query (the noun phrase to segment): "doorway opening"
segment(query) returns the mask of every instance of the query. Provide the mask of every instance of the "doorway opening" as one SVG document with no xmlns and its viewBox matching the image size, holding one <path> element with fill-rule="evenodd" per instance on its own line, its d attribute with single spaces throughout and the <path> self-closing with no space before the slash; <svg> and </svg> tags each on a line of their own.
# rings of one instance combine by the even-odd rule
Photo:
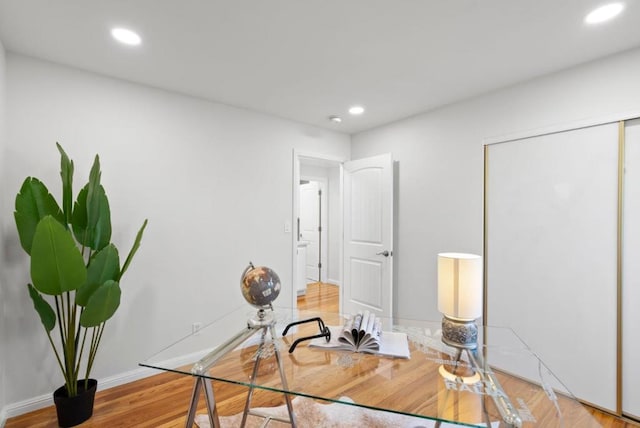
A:
<svg viewBox="0 0 640 428">
<path fill-rule="evenodd" d="M 342 160 L 320 155 L 306 155 L 294 152 L 294 183 L 293 196 L 294 208 L 293 217 L 295 228 L 293 235 L 294 255 L 293 269 L 294 287 L 293 299 L 296 306 L 303 307 L 312 303 L 317 309 L 339 310 L 342 276 Z"/>
<path fill-rule="evenodd" d="M 319 284 L 337 288 L 339 297 L 339 311 L 353 313 L 367 310 L 379 316 L 390 318 L 393 313 L 393 246 L 394 168 L 392 155 L 388 153 L 354 160 L 346 160 L 302 154 L 294 151 L 293 196 L 292 224 L 297 226 L 292 236 L 292 272 L 293 284 L 291 296 L 293 308 L 298 306 L 298 291 L 304 296 L 309 289 L 309 284 Z M 326 180 L 326 203 L 314 196 L 317 206 L 309 210 L 321 212 L 323 204 L 326 209 L 326 215 L 318 216 L 327 220 L 317 230 L 311 229 L 321 243 L 317 248 L 318 255 L 309 261 L 311 281 L 316 272 L 321 282 L 308 282 L 306 250 L 309 243 L 302 239 L 300 216 L 301 203 L 300 184 L 303 177 L 303 183 Z M 319 237 L 321 230 L 326 230 L 326 238 Z"/>
<path fill-rule="evenodd" d="M 298 222 L 299 226 L 299 246 L 305 248 L 305 276 L 307 284 L 327 280 L 327 252 L 328 244 L 327 236 L 328 228 L 327 209 L 328 177 L 310 177 L 301 172 Z M 302 170 L 306 169 L 302 164 Z"/>
</svg>

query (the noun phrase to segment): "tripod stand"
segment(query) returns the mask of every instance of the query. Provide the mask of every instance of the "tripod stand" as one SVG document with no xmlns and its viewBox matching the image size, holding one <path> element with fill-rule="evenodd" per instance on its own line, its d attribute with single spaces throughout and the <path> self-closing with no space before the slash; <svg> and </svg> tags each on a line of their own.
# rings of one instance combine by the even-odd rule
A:
<svg viewBox="0 0 640 428">
<path fill-rule="evenodd" d="M 500 423 L 500 427 L 511 428 L 518 428 L 522 427 L 522 420 L 518 412 L 509 399 L 490 367 L 485 364 L 476 348 L 462 347 L 457 347 L 453 370 L 448 370 L 441 366 L 440 373 L 443 377 L 447 377 L 447 373 L 455 377 L 455 382 L 465 383 L 465 378 L 470 384 L 480 383 L 482 392 L 491 397 L 502 419 Z M 460 367 L 463 353 L 466 355 L 471 369 L 473 373 L 472 376 L 459 376 L 457 372 Z M 486 408 L 483 403 L 483 413 L 487 426 L 492 426 Z M 435 428 L 440 428 L 442 421 L 439 420 L 435 423 Z"/>
<path fill-rule="evenodd" d="M 290 397 L 287 392 L 283 392 L 288 412 L 289 419 L 282 418 L 254 411 L 250 408 L 253 396 L 254 384 L 262 357 L 265 353 L 267 333 L 271 335 L 272 341 L 276 339 L 275 328 L 276 322 L 272 312 L 268 313 L 263 309 L 259 309 L 255 317 L 248 320 L 247 327 L 232 338 L 194 364 L 192 371 L 195 379 L 190 406 L 185 427 L 192 428 L 195 418 L 200 392 L 204 390 L 207 406 L 207 411 L 211 427 L 220 428 L 220 424 L 211 382 L 206 376 L 207 371 L 226 354 L 234 349 L 250 337 L 260 331 L 261 336 L 251 377 L 251 381 L 243 414 L 241 427 L 245 427 L 248 415 L 265 418 L 264 427 L 272 420 L 291 424 L 292 428 L 296 428 L 296 422 Z M 289 391 L 279 348 L 274 345 L 274 352 L 280 375 L 283 391 Z"/>
</svg>

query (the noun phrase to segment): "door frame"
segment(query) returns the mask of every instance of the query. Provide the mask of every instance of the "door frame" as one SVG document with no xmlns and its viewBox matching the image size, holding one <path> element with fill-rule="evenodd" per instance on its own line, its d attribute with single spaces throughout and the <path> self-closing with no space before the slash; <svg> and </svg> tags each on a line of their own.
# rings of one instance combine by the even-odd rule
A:
<svg viewBox="0 0 640 428">
<path fill-rule="evenodd" d="M 292 186 L 292 205 L 291 222 L 293 229 L 291 235 L 291 277 L 294 282 L 297 278 L 297 265 L 296 261 L 298 236 L 297 221 L 299 210 L 299 193 L 300 171 L 300 164 L 306 160 L 329 166 L 335 166 L 339 167 L 339 201 L 340 205 L 339 209 L 342 213 L 343 181 L 343 163 L 349 159 L 324 154 L 302 151 L 294 149 L 292 163 L 293 163 Z M 339 245 L 339 280 L 341 285 L 343 280 L 343 250 L 342 245 Z M 297 308 L 297 291 L 296 284 L 292 284 L 291 303 L 291 307 Z M 338 227 L 338 234 L 343 240 L 343 226 L 341 217 L 338 225 L 332 225 L 331 227 Z M 339 301 L 339 311 L 342 312 L 342 306 L 343 300 L 341 295 Z M 343 292 L 341 286 L 340 294 Z"/>
</svg>

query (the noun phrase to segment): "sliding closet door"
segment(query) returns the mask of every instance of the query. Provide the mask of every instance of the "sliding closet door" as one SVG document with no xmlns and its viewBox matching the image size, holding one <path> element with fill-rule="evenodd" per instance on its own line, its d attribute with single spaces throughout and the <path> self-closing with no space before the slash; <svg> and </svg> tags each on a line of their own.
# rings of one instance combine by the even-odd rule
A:
<svg viewBox="0 0 640 428">
<path fill-rule="evenodd" d="M 617 123 L 598 126 L 495 144 L 487 146 L 486 203 L 487 323 L 491 324 L 512 327 L 578 398 L 616 412 L 617 334 L 617 240 L 618 128 Z"/>
<path fill-rule="evenodd" d="M 636 418 L 640 418 L 640 364 L 638 364 L 640 356 L 640 120 L 627 122 L 625 132 L 625 162 L 623 260 L 623 282 L 622 293 L 623 381 L 622 391 L 623 395 L 623 412 Z"/>
</svg>

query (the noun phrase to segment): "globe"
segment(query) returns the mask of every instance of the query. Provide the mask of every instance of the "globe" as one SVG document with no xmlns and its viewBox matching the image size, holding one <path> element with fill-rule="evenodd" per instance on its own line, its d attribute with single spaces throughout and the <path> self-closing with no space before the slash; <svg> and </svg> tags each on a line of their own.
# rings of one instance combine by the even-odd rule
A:
<svg viewBox="0 0 640 428">
<path fill-rule="evenodd" d="M 262 266 L 255 267 L 251 263 L 243 273 L 241 280 L 241 290 L 243 295 L 247 302 L 255 307 L 260 308 L 268 307 L 278 296 L 281 288 L 279 276 L 270 268 Z"/>
</svg>

